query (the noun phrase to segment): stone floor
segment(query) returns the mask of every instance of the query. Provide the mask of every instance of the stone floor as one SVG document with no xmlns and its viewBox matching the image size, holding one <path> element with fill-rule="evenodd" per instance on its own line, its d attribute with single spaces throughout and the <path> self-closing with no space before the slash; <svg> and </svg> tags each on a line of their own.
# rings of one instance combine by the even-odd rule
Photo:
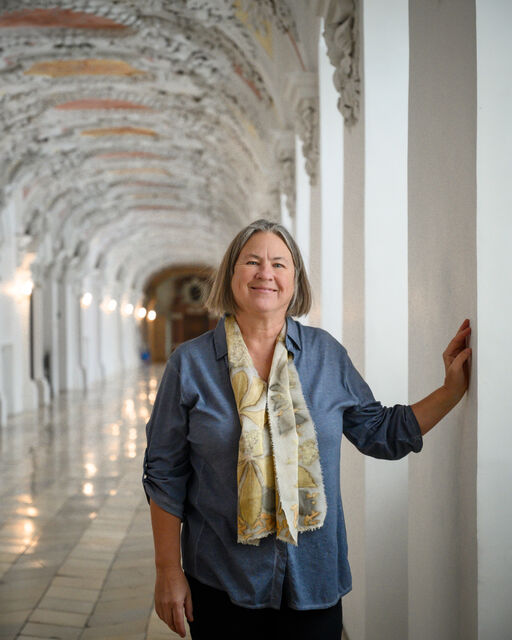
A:
<svg viewBox="0 0 512 640">
<path fill-rule="evenodd" d="M 60 395 L 49 408 L 13 417 L 0 433 L 0 638 L 4 640 L 34 638 L 55 638 L 65 640 L 153 640 L 177 638 L 157 617 L 153 608 L 153 550 L 148 508 L 141 487 L 141 462 L 145 444 L 144 430 L 155 395 L 161 369 L 148 367 L 138 372 L 100 385 L 85 396 L 80 392 Z"/>
<path fill-rule="evenodd" d="M 86 394 L 75 392 L 61 395 L 49 407 L 13 417 L 0 433 L 0 640 L 25 640 L 29 638 L 52 638 L 66 640 L 155 640 L 180 638 L 158 619 L 153 607 L 154 566 L 152 537 L 148 509 L 141 485 L 142 458 L 145 447 L 145 427 L 155 396 L 162 368 L 148 367 L 98 386 Z"/>
</svg>

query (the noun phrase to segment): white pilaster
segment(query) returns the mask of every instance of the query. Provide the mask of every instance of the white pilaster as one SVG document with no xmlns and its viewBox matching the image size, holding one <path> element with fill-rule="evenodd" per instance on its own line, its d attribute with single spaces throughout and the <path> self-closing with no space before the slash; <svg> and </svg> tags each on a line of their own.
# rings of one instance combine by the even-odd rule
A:
<svg viewBox="0 0 512 640">
<path fill-rule="evenodd" d="M 319 39 L 319 90 L 320 112 L 319 124 L 320 128 L 320 177 L 321 199 L 321 292 L 322 306 L 321 317 L 322 327 L 328 331 L 341 342 L 342 330 L 342 309 L 343 291 L 342 287 L 343 243 L 343 119 L 337 108 L 338 95 L 332 81 L 333 68 L 329 61 L 324 38 Z"/>
<path fill-rule="evenodd" d="M 477 139 L 477 232 L 478 332 L 476 360 L 478 364 L 478 479 L 477 483 L 478 573 L 478 639 L 499 640 L 510 636 L 512 627 L 511 588 L 512 562 L 512 503 L 510 496 L 512 481 L 510 416 L 512 412 L 512 349 L 510 340 L 512 252 L 512 197 L 510 188 L 511 176 L 512 132 L 510 124 L 512 109 L 512 54 L 510 42 L 510 25 L 512 21 L 512 4 L 506 0 L 476 0 L 477 49 L 477 100 L 478 104 Z"/>
<path fill-rule="evenodd" d="M 363 5 L 364 47 L 365 188 L 365 377 L 376 397 L 385 405 L 406 404 L 408 396 L 408 383 L 407 194 L 408 70 L 408 0 L 395 0 L 385 3 L 375 0 L 369 0 Z M 407 604 L 408 594 L 407 569 L 407 459 L 393 463 L 366 458 L 365 467 L 366 530 L 366 640 L 385 638 L 404 640 L 408 637 Z"/>
</svg>

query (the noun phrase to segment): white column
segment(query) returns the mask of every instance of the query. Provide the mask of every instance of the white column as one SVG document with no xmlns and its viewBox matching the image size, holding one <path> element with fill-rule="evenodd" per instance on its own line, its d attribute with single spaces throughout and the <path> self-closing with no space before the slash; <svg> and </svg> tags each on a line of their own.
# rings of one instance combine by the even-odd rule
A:
<svg viewBox="0 0 512 640">
<path fill-rule="evenodd" d="M 408 0 L 394 0 L 384 3 L 379 0 L 368 0 L 364 5 L 364 56 L 365 178 L 365 377 L 377 398 L 387 405 L 407 402 L 408 390 L 407 192 L 408 72 Z M 366 640 L 392 638 L 396 640 L 406 640 L 408 636 L 407 603 L 408 598 L 407 567 L 407 459 L 393 463 L 367 458 L 365 468 L 366 517 Z"/>
<path fill-rule="evenodd" d="M 511 498 L 512 478 L 512 431 L 509 424 L 512 411 L 512 350 L 510 336 L 512 268 L 512 200 L 511 183 L 512 131 L 510 121 L 512 110 L 512 51 L 510 35 L 512 20 L 512 4 L 507 0 L 476 0 L 477 49 L 477 237 L 478 333 L 476 359 L 478 366 L 478 474 L 477 478 L 478 578 L 478 638 L 485 640 L 500 640 L 510 637 L 512 632 L 512 502 Z"/>
<path fill-rule="evenodd" d="M 43 288 L 40 283 L 36 283 L 32 292 L 32 338 L 33 342 L 32 346 L 33 362 L 33 378 L 38 390 L 38 405 L 43 406 L 49 403 L 50 399 L 50 389 L 47 380 L 44 375 L 44 313 Z"/>
<path fill-rule="evenodd" d="M 310 266 L 310 205 L 311 199 L 309 178 L 306 172 L 302 152 L 302 144 L 297 134 L 295 138 L 296 176 L 296 203 L 295 238 L 301 251 L 306 268 L 308 271 Z"/>
<path fill-rule="evenodd" d="M 332 80 L 333 68 L 329 61 L 324 37 L 319 39 L 319 90 L 320 112 L 319 124 L 320 128 L 320 159 L 321 203 L 321 278 L 322 304 L 321 317 L 322 327 L 328 331 L 337 339 L 341 341 L 342 331 L 342 308 L 343 292 L 342 288 L 343 238 L 343 119 L 337 107 L 338 96 Z"/>
</svg>

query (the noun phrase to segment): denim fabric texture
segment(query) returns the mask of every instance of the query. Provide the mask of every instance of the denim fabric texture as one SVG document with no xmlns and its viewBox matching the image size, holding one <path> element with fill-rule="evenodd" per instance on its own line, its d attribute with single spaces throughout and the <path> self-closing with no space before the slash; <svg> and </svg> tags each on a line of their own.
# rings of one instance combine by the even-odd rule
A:
<svg viewBox="0 0 512 640">
<path fill-rule="evenodd" d="M 171 356 L 166 366 L 147 428 L 147 446 L 144 459 L 143 483 L 147 498 L 183 521 L 181 539 L 184 570 L 202 583 L 226 592 L 234 604 L 251 608 L 280 608 L 284 587 L 290 607 L 302 610 L 331 607 L 351 589 L 351 576 L 347 556 L 347 543 L 340 489 L 340 446 L 343 433 L 364 455 L 393 460 L 422 449 L 422 436 L 412 409 L 404 404 L 386 407 L 374 399 L 371 391 L 351 362 L 344 347 L 324 330 L 306 326 L 290 318 L 287 322 L 286 346 L 292 354 L 300 379 L 304 396 L 316 428 L 327 503 L 327 513 L 323 528 L 299 534 L 297 546 L 280 541 L 273 535 L 263 539 L 258 547 L 237 543 L 237 456 L 241 428 L 229 375 L 224 321 L 222 317 L 215 329 L 179 346 Z"/>
</svg>

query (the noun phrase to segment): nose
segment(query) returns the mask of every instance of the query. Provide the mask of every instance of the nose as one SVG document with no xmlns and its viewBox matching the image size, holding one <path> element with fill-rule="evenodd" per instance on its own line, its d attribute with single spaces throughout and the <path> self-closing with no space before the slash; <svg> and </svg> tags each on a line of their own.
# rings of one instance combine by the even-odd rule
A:
<svg viewBox="0 0 512 640">
<path fill-rule="evenodd" d="M 270 261 L 262 260 L 260 263 L 259 268 L 256 274 L 257 277 L 261 279 L 269 280 L 273 278 L 273 274 Z"/>
</svg>

